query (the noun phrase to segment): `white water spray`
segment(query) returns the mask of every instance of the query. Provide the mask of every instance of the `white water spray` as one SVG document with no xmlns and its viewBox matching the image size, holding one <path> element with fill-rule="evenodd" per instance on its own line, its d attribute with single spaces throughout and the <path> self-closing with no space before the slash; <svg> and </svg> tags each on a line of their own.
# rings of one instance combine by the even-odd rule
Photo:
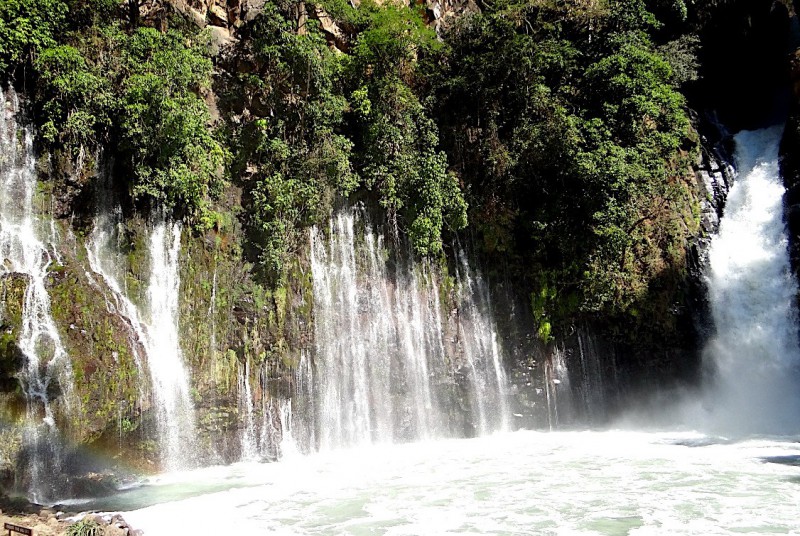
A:
<svg viewBox="0 0 800 536">
<path fill-rule="evenodd" d="M 361 251 L 356 250 L 355 212 L 340 212 L 331 221 L 328 240 L 318 228 L 311 230 L 311 261 L 314 285 L 315 320 L 314 325 L 317 350 L 317 381 L 318 436 L 322 450 L 379 441 L 390 442 L 394 436 L 394 406 L 391 394 L 391 346 L 407 344 L 405 340 L 396 341 L 392 313 L 401 305 L 392 303 L 385 264 L 379 257 L 383 250 L 382 239 L 369 232 L 363 237 L 368 246 Z M 357 259 L 357 253 L 363 253 L 367 258 Z M 359 269 L 367 274 L 359 280 Z"/>
<path fill-rule="evenodd" d="M 797 284 L 791 273 L 782 203 L 784 188 L 779 174 L 778 149 L 782 133 L 782 126 L 756 131 L 743 131 L 736 135 L 737 180 L 730 192 L 718 236 L 712 241 L 708 279 L 711 307 L 717 335 L 707 348 L 707 360 L 714 368 L 715 378 L 706 401 L 714 425 L 727 432 L 742 433 L 762 432 L 785 433 L 797 431 L 800 417 L 797 389 L 797 371 L 800 361 L 798 341 L 796 301 L 798 292 Z"/>
<path fill-rule="evenodd" d="M 571 409 L 571 389 L 568 370 L 565 358 L 565 350 L 556 345 L 549 359 L 545 364 L 545 392 L 548 409 L 548 426 L 551 431 L 558 428 L 564 418 L 568 416 Z"/>
<path fill-rule="evenodd" d="M 279 411 L 279 420 L 281 428 L 281 437 L 279 445 L 280 455 L 282 459 L 294 459 L 301 455 L 299 448 L 293 434 L 292 426 L 293 422 L 292 413 L 292 403 L 291 399 L 282 399 L 279 403 L 278 407 Z"/>
<path fill-rule="evenodd" d="M 119 208 L 112 209 L 106 193 L 111 186 L 105 178 L 104 197 L 100 203 L 100 210 L 94 220 L 93 227 L 86 245 L 87 258 L 91 271 L 99 276 L 109 291 L 103 292 L 108 312 L 120 315 L 127 320 L 130 327 L 129 344 L 140 375 L 143 377 L 145 364 L 140 348 L 146 338 L 144 327 L 138 307 L 129 299 L 127 291 L 123 287 L 125 279 L 124 269 L 126 261 L 119 247 L 119 230 L 121 226 L 121 212 Z M 144 394 L 140 386 L 140 397 Z M 86 275 L 94 282 L 90 274 Z"/>
<path fill-rule="evenodd" d="M 250 375 L 249 362 L 246 358 L 244 364 L 239 363 L 238 368 L 238 399 L 239 413 L 244 417 L 243 422 L 244 426 L 240 434 L 241 452 L 241 457 L 243 461 L 254 461 L 259 459 L 259 447 L 257 442 L 253 400 L 252 392 L 249 379 Z"/>
<path fill-rule="evenodd" d="M 119 233 L 121 218 L 119 208 L 112 208 L 109 192 L 110 185 L 106 179 L 98 213 L 86 247 L 89 264 L 92 271 L 101 277 L 110 293 L 106 292 L 107 304 L 111 311 L 126 319 L 131 328 L 129 343 L 141 375 L 145 376 L 145 367 L 150 376 L 162 464 L 166 469 L 177 469 L 191 465 L 194 457 L 195 437 L 194 411 L 190 397 L 188 375 L 183 363 L 178 331 L 179 291 L 178 259 L 180 250 L 180 225 L 158 222 L 150 230 L 149 246 L 150 268 L 144 307 L 139 307 L 133 302 L 124 286 L 126 261 L 119 248 Z M 140 387 L 140 397 L 148 393 Z M 140 348 L 144 350 L 144 360 Z"/>
</svg>

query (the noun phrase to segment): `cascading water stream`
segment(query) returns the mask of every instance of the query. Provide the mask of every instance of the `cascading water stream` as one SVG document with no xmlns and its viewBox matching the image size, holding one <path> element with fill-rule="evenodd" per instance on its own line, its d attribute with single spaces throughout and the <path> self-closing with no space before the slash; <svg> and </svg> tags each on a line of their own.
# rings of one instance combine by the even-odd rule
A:
<svg viewBox="0 0 800 536">
<path fill-rule="evenodd" d="M 548 409 L 548 426 L 551 431 L 557 429 L 565 415 L 568 415 L 571 409 L 571 390 L 568 370 L 565 359 L 565 350 L 556 346 L 554 348 L 550 358 L 545 365 L 545 392 Z"/>
<path fill-rule="evenodd" d="M 462 254 L 458 270 L 460 285 L 456 349 L 450 352 L 441 312 L 439 288 L 433 270 L 425 263 L 389 264 L 382 236 L 370 227 L 363 209 L 341 210 L 331 221 L 327 236 L 318 227 L 311 231 L 311 253 L 315 315 L 315 347 L 314 368 L 304 361 L 298 374 L 298 392 L 311 401 L 316 418 L 311 428 L 321 450 L 373 443 L 386 443 L 464 434 L 464 428 L 451 417 L 466 411 L 476 435 L 507 428 L 510 414 L 505 396 L 506 380 L 496 333 L 491 318 L 487 287 L 480 277 L 474 275 Z M 459 367 L 468 402 L 461 403 L 454 368 Z"/>
<path fill-rule="evenodd" d="M 127 319 L 131 329 L 129 336 L 129 344 L 139 371 L 140 376 L 144 377 L 144 362 L 140 347 L 145 338 L 144 328 L 138 308 L 128 297 L 128 293 L 123 287 L 125 279 L 123 268 L 127 265 L 119 247 L 119 229 L 121 225 L 121 209 L 112 206 L 110 195 L 111 184 L 108 176 L 103 173 L 101 194 L 98 204 L 100 209 L 94 219 L 93 227 L 86 245 L 87 258 L 91 271 L 100 277 L 110 292 L 103 292 L 109 312 L 118 314 Z M 144 394 L 140 388 L 140 396 Z M 86 274 L 93 280 L 91 274 Z"/>
<path fill-rule="evenodd" d="M 178 263 L 180 251 L 181 224 L 160 222 L 153 228 L 150 238 L 150 278 L 147 292 L 148 314 L 145 344 L 157 408 L 158 429 L 161 438 L 162 458 L 169 469 L 185 467 L 193 463 L 196 436 L 194 409 L 190 395 L 188 374 L 183 362 L 179 331 L 179 298 L 180 283 Z"/>
<path fill-rule="evenodd" d="M 21 314 L 21 330 L 18 340 L 18 346 L 24 356 L 24 365 L 19 376 L 27 403 L 27 421 L 25 442 L 30 450 L 31 495 L 34 500 L 45 500 L 54 492 L 53 479 L 60 464 L 60 441 L 55 423 L 52 400 L 57 389 L 61 391 L 60 398 L 68 411 L 72 401 L 73 381 L 71 365 L 50 311 L 50 301 L 46 288 L 46 281 L 53 259 L 52 252 L 40 237 L 48 235 L 52 230 L 35 214 L 34 201 L 37 184 L 32 132 L 18 125 L 19 103 L 12 89 L 6 93 L 0 92 L 0 253 L 2 277 L 8 281 L 14 277 L 24 278 L 25 288 Z"/>
<path fill-rule="evenodd" d="M 507 383 L 497 338 L 497 334 L 491 318 L 488 289 L 479 274 L 471 269 L 464 252 L 460 251 L 458 256 L 460 261 L 457 278 L 461 286 L 462 301 L 460 323 L 460 336 L 464 349 L 464 353 L 472 372 L 473 384 L 476 390 L 473 400 L 478 418 L 477 433 L 483 435 L 498 430 L 507 430 L 510 422 L 510 413 L 505 398 L 505 390 Z"/>
<path fill-rule="evenodd" d="M 281 428 L 281 437 L 279 445 L 281 458 L 286 459 L 290 459 L 295 458 L 301 454 L 293 434 L 292 426 L 293 422 L 292 415 L 292 403 L 291 399 L 285 399 L 280 401 L 279 406 L 279 420 Z"/>
<path fill-rule="evenodd" d="M 140 309 L 130 298 L 120 282 L 124 280 L 124 259 L 117 245 L 119 217 L 107 198 L 100 201 L 100 208 L 87 244 L 87 257 L 92 271 L 100 276 L 110 291 L 114 310 L 129 322 L 132 334 L 130 344 L 142 375 L 145 367 L 139 348 L 143 348 L 152 387 L 152 398 L 155 406 L 156 422 L 163 467 L 174 470 L 192 464 L 194 452 L 195 435 L 194 412 L 189 391 L 188 375 L 183 363 L 178 332 L 179 293 L 178 256 L 180 249 L 180 225 L 161 222 L 155 224 L 150 231 L 149 245 L 150 269 L 145 307 Z"/>
<path fill-rule="evenodd" d="M 391 347 L 407 341 L 397 341 L 393 333 L 391 292 L 385 272 L 385 264 L 377 257 L 382 249 L 382 239 L 368 232 L 365 237 L 367 262 L 357 266 L 355 212 L 341 212 L 330 222 L 329 241 L 319 229 L 313 227 L 311 237 L 311 259 L 314 287 L 315 320 L 314 325 L 317 350 L 317 373 L 318 387 L 314 389 L 317 398 L 319 448 L 328 449 L 372 442 L 390 442 L 394 435 L 393 417 L 394 407 L 391 394 Z M 359 270 L 366 272 L 359 282 Z"/>
<path fill-rule="evenodd" d="M 256 434 L 256 430 L 254 412 L 253 398 L 249 380 L 250 374 L 249 363 L 246 359 L 244 364 L 239 364 L 238 379 L 239 408 L 240 414 L 244 413 L 244 427 L 242 430 L 240 439 L 242 455 L 241 456 L 243 460 L 248 461 L 257 460 L 259 457 L 259 449 Z"/>
<path fill-rule="evenodd" d="M 735 136 L 736 146 L 737 179 L 729 194 L 718 236 L 713 240 L 709 256 L 708 285 L 716 336 L 707 347 L 707 361 L 713 368 L 714 380 L 705 402 L 712 423 L 725 432 L 744 433 L 785 433 L 797 431 L 800 420 L 800 407 L 797 385 L 800 362 L 796 302 L 798 291 L 797 283 L 791 273 L 782 203 L 785 190 L 779 173 L 778 150 L 783 128 L 778 126 L 758 131 L 743 131 Z"/>
</svg>

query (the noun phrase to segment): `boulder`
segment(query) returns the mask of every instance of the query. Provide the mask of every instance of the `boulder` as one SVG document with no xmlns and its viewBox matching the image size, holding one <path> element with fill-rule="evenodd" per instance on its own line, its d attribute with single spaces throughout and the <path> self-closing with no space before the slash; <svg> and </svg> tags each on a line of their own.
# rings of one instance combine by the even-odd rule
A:
<svg viewBox="0 0 800 536">
<path fill-rule="evenodd" d="M 227 27 L 229 22 L 228 18 L 228 14 L 225 8 L 215 3 L 210 6 L 208 10 L 208 15 L 210 23 L 215 26 Z"/>
<path fill-rule="evenodd" d="M 211 53 L 216 56 L 226 47 L 237 41 L 233 36 L 230 30 L 226 27 L 212 25 L 208 27 L 211 40 Z"/>
<path fill-rule="evenodd" d="M 263 10 L 266 0 L 242 0 L 241 5 L 241 20 L 246 23 L 251 21 L 257 17 Z"/>
</svg>

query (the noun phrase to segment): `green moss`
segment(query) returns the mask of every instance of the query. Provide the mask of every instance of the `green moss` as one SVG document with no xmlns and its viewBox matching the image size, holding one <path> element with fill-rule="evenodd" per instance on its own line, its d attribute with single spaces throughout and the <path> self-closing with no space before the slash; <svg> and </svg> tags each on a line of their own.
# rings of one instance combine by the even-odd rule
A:
<svg viewBox="0 0 800 536">
<path fill-rule="evenodd" d="M 59 418 L 65 421 L 65 427 L 76 441 L 87 442 L 95 440 L 110 427 L 121 428 L 122 418 L 132 423 L 135 419 L 141 386 L 146 385 L 138 370 L 131 345 L 132 335 L 130 326 L 119 316 L 110 312 L 101 290 L 87 279 L 85 270 L 74 252 L 66 252 L 63 265 L 48 273 L 48 290 L 51 301 L 51 311 L 72 364 L 75 396 L 80 403 L 67 415 L 62 413 Z M 80 244 L 76 251 L 83 250 Z"/>
<path fill-rule="evenodd" d="M 27 281 L 26 276 L 19 274 L 9 274 L 0 278 L 0 296 L 2 296 L 2 326 L 7 330 L 11 330 L 15 332 L 21 327 L 25 293 L 27 288 Z"/>
</svg>

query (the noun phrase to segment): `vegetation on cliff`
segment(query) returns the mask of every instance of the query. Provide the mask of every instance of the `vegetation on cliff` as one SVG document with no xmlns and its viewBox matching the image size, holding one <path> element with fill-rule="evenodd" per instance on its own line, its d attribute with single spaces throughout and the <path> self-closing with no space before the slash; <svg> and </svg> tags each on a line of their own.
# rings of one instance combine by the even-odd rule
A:
<svg viewBox="0 0 800 536">
<path fill-rule="evenodd" d="M 686 275 L 686 251 L 698 228 L 697 193 L 689 170 L 697 141 L 690 126 L 682 84 L 697 78 L 696 33 L 720 3 L 646 0 L 582 2 L 498 0 L 433 28 L 422 6 L 324 0 L 315 5 L 289 0 L 266 1 L 261 14 L 237 29 L 237 40 L 214 56 L 211 34 L 195 27 L 176 10 L 156 24 L 138 13 L 138 4 L 108 0 L 8 0 L 0 8 L 0 69 L 20 83 L 34 82 L 33 109 L 42 145 L 73 160 L 86 153 L 113 163 L 113 177 L 133 208 L 164 210 L 191 223 L 198 232 L 218 224 L 232 208 L 219 200 L 230 184 L 241 188 L 247 253 L 265 282 L 283 288 L 292 260 L 305 243 L 304 229 L 328 217 L 338 196 L 365 200 L 386 214 L 392 225 L 408 238 L 417 255 L 443 255 L 444 245 L 469 224 L 488 261 L 526 282 L 540 338 L 549 340 L 553 324 L 564 327 L 583 315 L 612 318 L 669 330 L 673 308 Z"/>
<path fill-rule="evenodd" d="M 661 276 L 671 270 L 682 276 L 688 239 L 697 232 L 696 200 L 687 157 L 693 145 L 686 108 L 671 61 L 655 45 L 651 34 L 661 26 L 641 1 L 596 3 L 568 10 L 554 3 L 511 1 L 495 3 L 482 13 L 461 18 L 444 34 L 447 47 L 432 83 L 438 114 L 454 166 L 469 188 L 473 222 L 482 237 L 484 249 L 493 256 L 514 257 L 532 283 L 534 313 L 540 320 L 540 335 L 547 338 L 550 318 L 563 322 L 578 313 L 600 313 L 603 317 L 633 314 Z"/>
</svg>

